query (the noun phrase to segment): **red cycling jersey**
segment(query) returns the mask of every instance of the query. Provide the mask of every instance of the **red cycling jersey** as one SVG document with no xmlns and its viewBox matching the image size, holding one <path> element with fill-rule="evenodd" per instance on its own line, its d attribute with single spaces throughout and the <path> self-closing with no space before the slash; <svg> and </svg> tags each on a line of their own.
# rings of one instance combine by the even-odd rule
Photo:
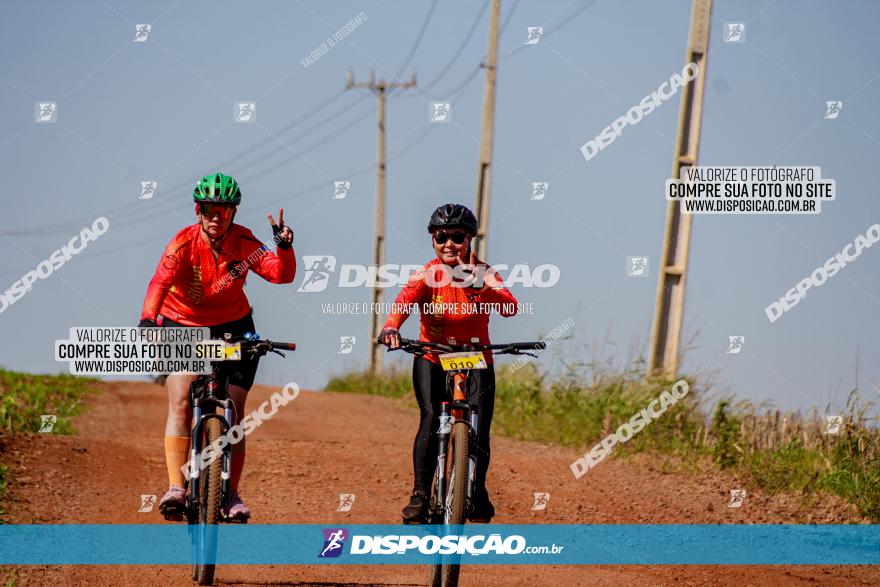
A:
<svg viewBox="0 0 880 587">
<path fill-rule="evenodd" d="M 159 315 L 188 326 L 211 326 L 236 320 L 250 313 L 250 305 L 243 290 L 248 270 L 252 270 L 271 283 L 292 283 L 296 269 L 296 259 L 293 249 L 280 249 L 273 253 L 245 227 L 233 223 L 222 243 L 222 248 L 216 259 L 209 245 L 203 240 L 199 223 L 180 230 L 166 247 L 147 291 L 141 318 L 155 320 Z"/>
<path fill-rule="evenodd" d="M 442 259 L 434 258 L 410 279 L 398 295 L 384 327 L 398 329 L 408 317 L 410 308 L 417 304 L 420 311 L 420 340 L 427 342 L 448 343 L 451 338 L 458 344 L 470 343 L 472 338 L 479 338 L 479 344 L 490 344 L 488 333 L 489 313 L 482 304 L 493 304 L 492 308 L 506 318 L 515 314 L 517 301 L 493 270 L 486 264 L 477 260 L 475 264 L 486 268 L 486 283 L 491 284 L 482 291 L 456 285 L 443 275 Z M 440 363 L 435 353 L 429 353 L 424 357 L 434 363 Z M 487 364 L 493 364 L 492 353 L 484 351 Z"/>
</svg>

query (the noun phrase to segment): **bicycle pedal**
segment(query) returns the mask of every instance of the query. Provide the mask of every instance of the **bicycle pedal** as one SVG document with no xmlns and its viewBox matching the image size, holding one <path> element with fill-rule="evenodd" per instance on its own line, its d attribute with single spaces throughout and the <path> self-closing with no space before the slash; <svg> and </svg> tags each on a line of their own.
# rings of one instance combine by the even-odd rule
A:
<svg viewBox="0 0 880 587">
<path fill-rule="evenodd" d="M 160 505 L 159 512 L 166 521 L 183 521 L 185 513 L 185 508 L 175 504 L 167 504 L 165 505 Z"/>
</svg>

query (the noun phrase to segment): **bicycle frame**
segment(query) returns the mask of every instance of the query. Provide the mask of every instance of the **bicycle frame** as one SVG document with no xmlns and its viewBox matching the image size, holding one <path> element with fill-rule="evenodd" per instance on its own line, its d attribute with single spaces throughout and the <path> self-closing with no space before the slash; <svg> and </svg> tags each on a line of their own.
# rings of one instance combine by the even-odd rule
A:
<svg viewBox="0 0 880 587">
<path fill-rule="evenodd" d="M 444 517 L 444 523 L 448 521 L 449 513 L 447 503 L 447 483 L 446 472 L 452 428 L 454 423 L 464 421 L 468 426 L 468 430 L 473 442 L 469 442 L 467 494 L 467 509 L 470 510 L 473 493 L 473 484 L 476 471 L 476 460 L 477 456 L 475 450 L 478 428 L 478 412 L 475 406 L 471 406 L 467 400 L 467 385 L 469 381 L 469 370 L 447 372 L 446 380 L 447 389 L 452 397 L 452 402 L 445 402 L 441 403 L 440 425 L 438 436 L 438 450 L 435 489 L 435 497 L 436 507 L 443 507 Z"/>
<path fill-rule="evenodd" d="M 436 524 L 438 509 L 443 508 L 443 523 L 449 523 L 450 516 L 448 500 L 449 480 L 446 473 L 450 449 L 450 438 L 455 424 L 464 423 L 468 431 L 467 477 L 465 507 L 466 516 L 472 511 L 474 486 L 477 462 L 478 440 L 478 412 L 476 407 L 469 404 L 467 396 L 467 386 L 470 380 L 470 372 L 474 366 L 468 362 L 468 368 L 456 369 L 457 364 L 451 363 L 452 369 L 446 370 L 446 389 L 451 395 L 453 401 L 441 403 L 440 424 L 438 431 L 438 449 L 434 488 L 432 494 L 433 501 L 429 510 L 429 519 Z M 420 357 L 428 353 L 450 353 L 462 351 L 483 353 L 487 351 L 497 354 L 508 354 L 537 356 L 525 351 L 542 349 L 546 346 L 544 342 L 519 342 L 496 345 L 479 344 L 477 339 L 471 339 L 471 344 L 456 344 L 452 339 L 446 344 L 408 339 L 399 337 L 399 345 L 388 350 L 400 349 Z M 384 344 L 381 334 L 377 339 L 377 343 Z"/>
<path fill-rule="evenodd" d="M 214 364 L 211 375 L 197 378 L 190 386 L 190 396 L 192 404 L 192 420 L 193 424 L 191 442 L 190 471 L 187 512 L 190 518 L 197 509 L 195 506 L 200 496 L 200 470 L 198 466 L 199 456 L 203 451 L 204 426 L 208 420 L 214 418 L 220 420 L 221 435 L 227 434 L 232 422 L 233 403 L 228 394 L 228 377 L 218 376 L 219 366 Z M 222 449 L 221 460 L 221 504 L 226 504 L 229 495 L 231 474 L 231 444 L 227 443 Z M 223 407 L 223 417 L 216 413 L 217 407 Z"/>
</svg>

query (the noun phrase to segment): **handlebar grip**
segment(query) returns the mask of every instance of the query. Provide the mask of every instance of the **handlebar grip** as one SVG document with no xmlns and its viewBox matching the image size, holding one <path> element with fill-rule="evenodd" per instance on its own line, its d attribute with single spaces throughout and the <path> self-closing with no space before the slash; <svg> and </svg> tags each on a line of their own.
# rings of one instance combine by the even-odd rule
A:
<svg viewBox="0 0 880 587">
<path fill-rule="evenodd" d="M 284 350 L 295 351 L 297 346 L 296 343 L 276 342 L 272 342 L 272 349 L 280 349 Z"/>
</svg>

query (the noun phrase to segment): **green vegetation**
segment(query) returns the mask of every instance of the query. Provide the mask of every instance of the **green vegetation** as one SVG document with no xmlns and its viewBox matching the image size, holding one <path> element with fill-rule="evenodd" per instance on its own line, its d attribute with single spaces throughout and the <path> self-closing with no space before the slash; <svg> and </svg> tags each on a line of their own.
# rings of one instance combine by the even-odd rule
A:
<svg viewBox="0 0 880 587">
<path fill-rule="evenodd" d="M 81 409 L 83 398 L 98 380 L 67 375 L 36 375 L 16 372 L 0 369 L 0 517 L 4 514 L 3 502 L 8 482 L 9 468 L 2 463 L 3 449 L 15 435 L 26 433 L 37 433 L 40 429 L 43 415 L 53 415 L 57 417 L 52 429 L 52 434 L 69 434 L 73 432 L 71 420 Z"/>
<path fill-rule="evenodd" d="M 769 492 L 795 491 L 807 494 L 820 490 L 835 494 L 856 505 L 862 514 L 874 520 L 880 520 L 880 433 L 876 419 L 865 416 L 873 406 L 863 403 L 857 391 L 851 393 L 845 410 L 838 412 L 842 417 L 839 433 L 825 434 L 826 418 L 815 411 L 808 417 L 764 407 L 762 413 L 754 404 L 721 399 L 709 410 L 703 401 L 708 391 L 688 376 L 690 392 L 621 448 L 615 447 L 614 456 L 644 451 L 677 455 L 687 462 L 705 456 L 719 468 L 733 470 Z M 493 429 L 502 434 L 524 440 L 549 442 L 577 449 L 583 453 L 642 410 L 664 390 L 670 390 L 672 381 L 645 378 L 642 363 L 628 370 L 596 363 L 564 365 L 563 372 L 552 377 L 542 373 L 530 362 L 515 370 L 510 364 L 496 367 L 496 404 Z M 409 369 L 393 368 L 377 379 L 362 371 L 336 376 L 329 381 L 325 389 L 401 397 L 413 394 Z"/>
<path fill-rule="evenodd" d="M 56 434 L 72 434 L 71 418 L 79 411 L 83 397 L 98 380 L 68 375 L 36 375 L 16 372 L 0 369 L 0 435 L 11 435 L 20 432 L 38 432 L 41 424 L 41 415 L 48 414 L 57 416 L 52 432 Z"/>
<path fill-rule="evenodd" d="M 385 369 L 384 373 L 379 377 L 375 377 L 367 370 L 351 372 L 331 377 L 324 389 L 330 390 L 367 393 L 386 397 L 399 398 L 412 393 L 412 381 L 410 371 L 394 366 Z"/>
</svg>

